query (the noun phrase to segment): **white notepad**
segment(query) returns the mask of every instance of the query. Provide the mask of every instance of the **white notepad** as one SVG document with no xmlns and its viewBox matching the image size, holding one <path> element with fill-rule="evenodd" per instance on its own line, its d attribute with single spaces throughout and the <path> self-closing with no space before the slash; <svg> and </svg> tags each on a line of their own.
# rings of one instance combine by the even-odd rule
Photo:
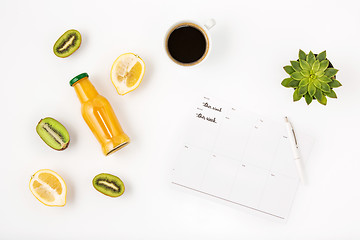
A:
<svg viewBox="0 0 360 240">
<path fill-rule="evenodd" d="M 189 105 L 189 114 L 186 118 L 186 124 L 181 128 L 182 136 L 176 152 L 172 183 L 185 189 L 199 193 L 208 197 L 241 207 L 279 219 L 287 219 L 299 184 L 299 179 L 295 163 L 292 155 L 291 148 L 284 123 L 271 121 L 253 113 L 244 111 L 224 102 L 207 97 L 200 97 Z M 307 157 L 313 143 L 312 138 L 299 142 L 303 157 Z"/>
</svg>

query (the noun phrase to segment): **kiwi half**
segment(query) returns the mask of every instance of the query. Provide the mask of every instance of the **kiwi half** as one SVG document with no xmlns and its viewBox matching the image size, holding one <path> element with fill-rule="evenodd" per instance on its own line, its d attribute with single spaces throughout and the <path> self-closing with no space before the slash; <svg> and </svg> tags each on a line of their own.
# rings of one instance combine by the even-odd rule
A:
<svg viewBox="0 0 360 240">
<path fill-rule="evenodd" d="M 73 53 L 80 47 L 81 43 L 81 34 L 76 30 L 72 29 L 67 31 L 55 42 L 53 49 L 55 55 L 59 57 L 64 58 L 69 56 Z"/>
<path fill-rule="evenodd" d="M 36 130 L 38 134 L 45 143 L 52 148 L 56 150 L 63 150 L 67 148 L 70 140 L 70 137 L 68 132 L 64 126 L 56 120 L 50 117 L 46 117 L 48 118 L 41 119 L 37 126 L 36 125 Z"/>
<path fill-rule="evenodd" d="M 124 192 L 125 188 L 124 184 L 121 179 L 116 176 L 109 174 L 105 173 L 101 173 L 101 174 L 96 175 L 93 180 L 93 185 L 96 190 L 105 195 L 112 197 L 117 197 L 121 196 Z"/>
</svg>

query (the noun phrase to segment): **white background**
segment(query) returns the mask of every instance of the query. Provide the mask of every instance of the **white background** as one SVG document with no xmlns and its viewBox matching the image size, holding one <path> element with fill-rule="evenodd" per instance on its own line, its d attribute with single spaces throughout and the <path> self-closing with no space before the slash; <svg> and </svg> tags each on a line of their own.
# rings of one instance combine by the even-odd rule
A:
<svg viewBox="0 0 360 240">
<path fill-rule="evenodd" d="M 0 1 L 0 37 L 1 158 L 0 239 L 103 239 L 111 237 L 116 239 L 360 239 L 359 221 L 360 211 L 360 115 L 359 111 L 360 95 L 359 69 L 360 18 L 358 1 L 309 0 L 295 1 L 282 0 L 232 1 L 66 1 Z M 306 187 L 300 187 L 288 222 L 284 224 L 274 223 L 224 205 L 174 190 L 170 183 L 170 172 L 172 160 L 165 157 L 170 140 L 174 138 L 170 130 L 182 109 L 182 101 L 188 93 L 204 91 L 234 101 L 238 106 L 278 120 L 286 114 L 290 117 L 297 131 L 309 132 L 317 141 L 306 167 L 310 184 Z M 316 102 L 307 107 L 303 98 L 300 102 L 292 103 L 292 91 L 281 86 L 281 80 L 288 76 L 281 68 L 297 58 L 298 48 L 317 53 L 326 49 L 332 64 L 341 71 L 336 76 L 344 86 L 335 90 L 339 99 L 330 99 L 325 107 Z M 109 157 L 103 156 L 99 145 L 81 117 L 80 104 L 68 82 L 73 76 L 86 71 L 98 91 L 110 101 L 124 129 L 133 141 L 130 145 Z M 211 31 L 213 48 L 208 59 L 201 65 L 189 68 L 178 66 L 169 60 L 163 48 L 163 39 L 167 29 L 178 20 L 189 19 L 205 22 L 209 18 L 214 18 L 218 23 Z M 125 96 L 118 96 L 109 78 L 110 67 L 117 56 L 126 52 L 136 52 L 146 63 L 146 74 L 139 88 Z M 57 172 L 65 179 L 68 189 L 67 205 L 61 208 L 46 207 L 36 200 L 29 190 L 28 185 L 31 175 L 41 168 L 48 168 Z M 35 132 L 35 126 L 40 119 L 49 116 L 54 117 L 66 126 L 71 136 L 70 148 L 58 153 L 46 146 Z M 104 196 L 93 189 L 91 182 L 93 177 L 102 171 L 117 175 L 126 183 L 125 195 L 115 199 Z M 53 44 L 62 33 L 71 28 L 79 29 L 84 40 L 78 51 L 66 59 L 57 58 L 52 51 Z"/>
</svg>

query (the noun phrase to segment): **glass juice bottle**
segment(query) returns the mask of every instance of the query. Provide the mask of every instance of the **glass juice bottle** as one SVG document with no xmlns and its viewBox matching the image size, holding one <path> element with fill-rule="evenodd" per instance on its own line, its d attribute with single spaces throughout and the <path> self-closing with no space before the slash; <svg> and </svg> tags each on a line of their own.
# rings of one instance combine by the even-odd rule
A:
<svg viewBox="0 0 360 240">
<path fill-rule="evenodd" d="M 83 73 L 71 79 L 70 84 L 74 88 L 81 103 L 81 110 L 83 118 L 101 145 L 104 155 L 108 155 L 118 150 L 127 145 L 130 141 L 129 137 L 124 133 L 116 116 L 110 104 L 107 99 L 100 95 L 90 81 L 87 73 Z"/>
</svg>

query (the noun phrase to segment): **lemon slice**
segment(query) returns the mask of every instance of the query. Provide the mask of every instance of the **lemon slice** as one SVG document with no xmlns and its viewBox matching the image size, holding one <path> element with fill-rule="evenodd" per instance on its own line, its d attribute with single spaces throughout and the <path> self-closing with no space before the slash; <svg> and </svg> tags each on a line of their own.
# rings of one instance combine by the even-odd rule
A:
<svg viewBox="0 0 360 240">
<path fill-rule="evenodd" d="M 32 193 L 39 201 L 48 206 L 64 206 L 66 203 L 66 185 L 63 179 L 55 172 L 51 170 L 47 169 L 43 169 L 38 171 L 31 177 L 30 184 L 30 189 Z"/>
<path fill-rule="evenodd" d="M 112 66 L 111 71 L 111 80 L 115 87 L 117 91 L 120 95 L 124 95 L 134 90 L 138 87 L 141 82 L 144 75 L 145 69 L 145 64 L 143 60 L 138 56 L 132 53 L 127 53 L 119 56 L 115 61 Z"/>
</svg>

